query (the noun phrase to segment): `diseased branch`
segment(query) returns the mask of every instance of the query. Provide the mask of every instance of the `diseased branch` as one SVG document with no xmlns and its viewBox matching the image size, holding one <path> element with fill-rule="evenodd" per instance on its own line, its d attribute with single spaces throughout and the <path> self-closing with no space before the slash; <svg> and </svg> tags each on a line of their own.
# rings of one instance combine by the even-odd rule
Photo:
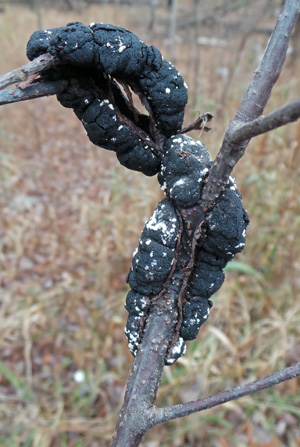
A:
<svg viewBox="0 0 300 447">
<path fill-rule="evenodd" d="M 253 135 L 243 137 L 240 129 L 247 123 L 257 119 L 263 111 L 266 105 L 274 85 L 277 80 L 282 68 L 286 55 L 290 36 L 294 25 L 299 15 L 300 5 L 300 0 L 286 0 L 283 7 L 260 64 L 253 77 L 249 87 L 244 97 L 236 114 L 230 123 L 225 134 L 221 148 L 210 171 L 207 183 L 203 191 L 203 197 L 204 205 L 207 210 L 211 209 L 217 201 L 220 194 L 227 184 L 228 178 L 234 167 L 243 155 L 249 143 L 250 139 Z M 282 125 L 287 122 L 283 118 Z"/>
<path fill-rule="evenodd" d="M 205 398 L 183 404 L 160 409 L 155 408 L 155 413 L 153 420 L 156 424 L 182 417 L 217 406 L 229 401 L 238 399 L 247 395 L 253 394 L 264 389 L 268 388 L 288 380 L 290 380 L 300 376 L 300 363 L 297 364 L 273 374 L 240 386 L 237 386 L 229 390 L 224 391 Z"/>
<path fill-rule="evenodd" d="M 45 96 L 56 95 L 60 93 L 67 88 L 68 84 L 67 80 L 59 80 L 57 81 L 51 81 L 37 82 L 30 85 L 23 89 L 21 88 L 14 88 L 0 91 L 0 106 L 21 101 L 39 98 Z"/>
<path fill-rule="evenodd" d="M 164 313 L 160 314 L 155 312 L 156 325 L 154 322 L 151 311 L 146 325 L 147 339 L 143 338 L 140 350 L 134 363 L 129 381 L 124 403 L 116 429 L 116 433 L 111 445 L 117 447 L 126 445 L 134 447 L 138 446 L 143 435 L 151 426 L 161 422 L 205 409 L 223 402 L 238 398 L 296 376 L 300 374 L 300 365 L 253 383 L 244 388 L 238 387 L 199 402 L 176 406 L 169 409 L 157 409 L 153 405 L 163 366 L 160 355 L 166 352 L 164 344 L 158 345 L 153 341 L 157 338 L 159 324 L 166 329 Z M 244 125 L 258 118 L 266 105 L 272 89 L 280 73 L 286 55 L 289 37 L 299 12 L 300 1 L 286 0 L 279 19 L 271 38 L 262 61 L 256 73 L 236 115 L 230 124 L 226 133 L 222 147 L 212 168 L 203 192 L 203 211 L 207 212 L 213 207 L 227 183 L 229 175 L 237 162 L 244 153 L 250 138 L 255 135 L 242 136 L 236 132 Z M 153 374 L 148 374 L 152 369 L 153 354 L 150 353 L 154 346 L 161 352 L 156 354 L 160 360 L 157 364 Z M 275 122 L 281 116 L 283 125 L 287 121 L 284 114 L 275 115 Z M 144 375 L 147 381 L 147 387 L 138 385 Z M 168 335 L 166 341 L 170 340 L 173 330 L 169 326 Z M 263 125 L 270 125 L 270 117 L 263 120 Z M 235 142 L 235 136 L 241 138 Z M 127 435 L 126 442 L 123 437 Z M 140 409 L 134 411 L 134 407 Z M 295 119 L 294 113 L 291 118 Z M 164 301 L 160 300 L 157 304 Z"/>
<path fill-rule="evenodd" d="M 156 398 L 156 394 L 159 386 L 164 365 L 164 361 L 168 347 L 174 335 L 174 328 L 177 317 L 177 305 L 178 287 L 174 284 L 173 289 L 169 288 L 161 299 L 155 303 L 148 317 L 146 328 L 143 335 L 143 339 L 133 363 L 122 408 L 111 445 L 113 447 L 121 447 L 125 446 L 136 447 L 139 445 L 144 434 L 156 423 L 153 418 L 155 415 L 152 410 L 152 405 Z"/>
<path fill-rule="evenodd" d="M 55 58 L 51 55 L 49 53 L 45 53 L 38 57 L 32 61 L 14 70 L 0 77 L 0 91 L 10 85 L 20 82 L 24 82 L 29 78 L 35 75 L 36 76 L 46 69 L 48 69 L 54 65 L 55 65 Z"/>
</svg>

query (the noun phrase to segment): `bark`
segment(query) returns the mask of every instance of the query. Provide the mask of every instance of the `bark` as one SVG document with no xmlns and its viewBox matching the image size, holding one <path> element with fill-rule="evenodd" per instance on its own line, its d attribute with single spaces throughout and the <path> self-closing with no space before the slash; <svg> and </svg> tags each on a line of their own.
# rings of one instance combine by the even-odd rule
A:
<svg viewBox="0 0 300 447">
<path fill-rule="evenodd" d="M 0 106 L 21 101 L 57 94 L 61 93 L 67 86 L 69 82 L 62 80 L 52 82 L 43 82 L 32 84 L 24 89 L 19 88 L 15 88 L 4 90 L 0 93 Z"/>
<path fill-rule="evenodd" d="M 32 76 L 41 74 L 44 70 L 49 68 L 55 64 L 55 58 L 49 54 L 43 54 L 37 58 L 33 61 L 26 64 L 0 77 L 0 90 L 1 90 L 12 84 L 20 82 L 24 82 L 30 78 L 32 81 Z"/>
<path fill-rule="evenodd" d="M 276 25 L 259 66 L 255 72 L 249 87 L 236 114 L 230 123 L 226 131 L 222 145 L 210 173 L 207 184 L 204 189 L 203 198 L 206 208 L 210 208 L 214 206 L 221 192 L 225 188 L 228 178 L 234 167 L 243 155 L 249 143 L 251 137 L 241 136 L 239 132 L 242 126 L 255 120 L 261 115 L 266 105 L 271 93 L 273 87 L 281 71 L 286 57 L 290 35 L 299 15 L 300 5 L 300 0 L 286 0 L 284 4 Z"/>
<path fill-rule="evenodd" d="M 278 372 L 255 381 L 239 386 L 233 388 L 199 400 L 186 403 L 187 404 L 177 405 L 161 409 L 157 409 L 155 416 L 153 418 L 155 424 L 186 416 L 196 412 L 202 411 L 245 396 L 253 394 L 257 392 L 274 386 L 285 381 L 293 379 L 300 376 L 300 363 L 297 364 Z"/>
</svg>

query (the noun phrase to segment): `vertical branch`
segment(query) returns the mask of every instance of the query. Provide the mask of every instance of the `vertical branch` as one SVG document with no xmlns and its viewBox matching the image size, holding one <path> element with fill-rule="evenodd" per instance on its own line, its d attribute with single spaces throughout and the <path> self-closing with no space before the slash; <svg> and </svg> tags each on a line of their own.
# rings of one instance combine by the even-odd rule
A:
<svg viewBox="0 0 300 447">
<path fill-rule="evenodd" d="M 259 117 L 263 111 L 269 98 L 273 87 L 281 71 L 286 57 L 290 36 L 295 23 L 299 16 L 300 4 L 300 0 L 286 0 L 283 7 L 260 64 L 258 68 L 255 72 L 249 87 L 244 97 L 236 114 L 230 123 L 226 131 L 222 145 L 210 172 L 207 183 L 204 188 L 203 193 L 203 198 L 206 209 L 212 208 L 216 202 L 221 192 L 226 186 L 228 178 L 234 167 L 243 155 L 249 143 L 249 139 L 236 138 L 236 134 L 240 127 L 247 123 L 252 121 Z"/>
</svg>

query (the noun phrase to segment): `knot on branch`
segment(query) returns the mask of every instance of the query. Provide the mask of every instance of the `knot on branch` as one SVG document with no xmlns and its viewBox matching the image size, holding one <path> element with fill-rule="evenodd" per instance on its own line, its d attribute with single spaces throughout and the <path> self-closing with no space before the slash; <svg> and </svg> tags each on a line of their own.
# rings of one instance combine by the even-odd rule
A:
<svg viewBox="0 0 300 447">
<path fill-rule="evenodd" d="M 181 75 L 172 64 L 162 58 L 161 53 L 153 46 L 148 47 L 133 33 L 117 26 L 94 24 L 88 27 L 80 23 L 71 23 L 65 27 L 35 32 L 29 41 L 27 48 L 28 57 L 32 59 L 44 53 L 49 53 L 56 57 L 56 65 L 42 74 L 48 80 L 66 80 L 69 86 L 57 96 L 61 104 L 72 109 L 83 124 L 91 141 L 98 146 L 115 151 L 120 162 L 128 168 L 140 171 L 147 175 L 158 175 L 158 180 L 166 196 L 159 204 L 143 230 L 127 280 L 131 288 L 127 296 L 125 306 L 129 314 L 125 331 L 130 350 L 135 356 L 142 340 L 145 324 L 153 306 L 161 302 L 171 289 L 178 292 L 176 321 L 173 321 L 174 336 L 166 355 L 165 364 L 173 364 L 185 351 L 185 341 L 195 339 L 201 325 L 207 320 L 212 303 L 209 299 L 221 286 L 224 280 L 224 266 L 245 246 L 245 233 L 249 220 L 233 178 L 229 178 L 227 185 L 213 209 L 204 209 L 202 195 L 212 163 L 207 148 L 200 142 L 180 133 L 196 128 L 206 129 L 206 122 L 211 120 L 212 114 L 204 114 L 192 125 L 182 129 L 184 111 L 187 100 L 187 88 Z M 137 94 L 149 114 L 142 114 L 134 106 L 132 92 Z"/>
<path fill-rule="evenodd" d="M 211 165 L 209 153 L 204 144 L 184 135 L 176 135 L 167 141 L 158 178 L 167 197 L 160 203 L 145 226 L 141 236 L 139 245 L 133 256 L 132 266 L 128 276 L 128 282 L 132 290 L 128 294 L 125 307 L 129 313 L 127 325 L 125 330 L 129 343 L 129 349 L 135 356 L 142 339 L 144 325 L 153 303 L 164 297 L 170 287 L 174 287 L 175 277 L 178 289 L 178 317 L 175 336 L 165 359 L 165 364 L 173 364 L 185 351 L 185 341 L 195 339 L 201 326 L 207 319 L 213 303 L 208 299 L 222 286 L 224 279 L 224 268 L 237 252 L 241 252 L 245 245 L 246 229 L 250 219 L 242 205 L 241 196 L 232 177 L 230 177 L 226 188 L 215 207 L 208 214 L 203 208 L 201 200 L 201 192 Z"/>
</svg>

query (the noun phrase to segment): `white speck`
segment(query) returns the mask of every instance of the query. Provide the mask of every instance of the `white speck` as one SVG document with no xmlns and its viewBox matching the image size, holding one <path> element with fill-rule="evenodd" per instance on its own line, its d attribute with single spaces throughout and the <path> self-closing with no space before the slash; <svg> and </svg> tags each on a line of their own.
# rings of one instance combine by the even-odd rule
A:
<svg viewBox="0 0 300 447">
<path fill-rule="evenodd" d="M 188 87 L 186 83 L 184 81 L 184 86 L 187 90 L 188 88 Z"/>
<path fill-rule="evenodd" d="M 173 142 L 177 143 L 181 143 L 182 142 L 182 138 L 175 138 L 177 139 L 173 139 Z"/>
<path fill-rule="evenodd" d="M 145 243 L 146 245 L 150 245 L 151 243 L 151 239 L 148 239 Z"/>
<path fill-rule="evenodd" d="M 123 127 L 123 125 L 121 125 L 118 127 L 118 131 L 120 131 Z"/>
<path fill-rule="evenodd" d="M 112 104 L 108 104 L 110 105 L 108 107 L 113 110 L 114 110 L 114 108 Z"/>
<path fill-rule="evenodd" d="M 185 184 L 185 180 L 184 179 L 180 179 L 174 183 L 173 188 L 177 186 L 180 186 Z"/>
<path fill-rule="evenodd" d="M 76 383 L 81 383 L 85 381 L 85 375 L 84 371 L 80 370 L 78 370 L 74 372 L 73 377 L 73 378 Z"/>
<path fill-rule="evenodd" d="M 165 192 L 165 191 L 167 187 L 167 185 L 165 181 L 161 186 L 161 190 Z"/>
<path fill-rule="evenodd" d="M 95 25 L 95 22 L 91 22 L 89 26 L 92 27 L 96 26 Z"/>
<path fill-rule="evenodd" d="M 244 244 L 246 243 L 242 242 L 235 246 L 235 248 L 245 247 L 244 246 L 246 245 Z"/>
<path fill-rule="evenodd" d="M 244 228 L 242 235 L 244 237 L 246 237 L 246 230 Z"/>
<path fill-rule="evenodd" d="M 77 49 L 79 47 L 78 43 L 76 43 L 73 48 L 73 49 Z"/>
<path fill-rule="evenodd" d="M 118 52 L 121 53 L 127 48 L 125 45 L 121 45 L 123 46 L 120 46 Z"/>
<path fill-rule="evenodd" d="M 167 94 L 170 94 L 171 92 L 170 88 L 166 88 L 165 91 Z"/>
<path fill-rule="evenodd" d="M 85 104 L 89 104 L 89 102 L 88 98 L 85 98 L 84 101 Z"/>
</svg>

